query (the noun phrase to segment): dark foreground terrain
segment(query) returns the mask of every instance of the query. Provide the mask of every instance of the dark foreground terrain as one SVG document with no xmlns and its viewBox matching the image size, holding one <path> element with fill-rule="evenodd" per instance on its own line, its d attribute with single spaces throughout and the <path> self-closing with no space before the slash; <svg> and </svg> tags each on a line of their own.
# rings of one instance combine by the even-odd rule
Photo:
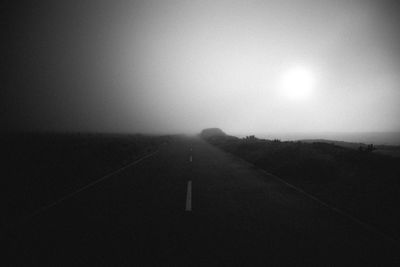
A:
<svg viewBox="0 0 400 267">
<path fill-rule="evenodd" d="M 0 152 L 3 160 L 1 181 L 3 192 L 1 196 L 1 206 L 3 213 L 1 224 L 1 228 L 6 228 L 13 224 L 30 216 L 39 209 L 107 174 L 158 148 L 160 144 L 168 140 L 168 137 L 159 137 L 139 135 L 97 134 L 69 134 L 43 133 L 27 134 L 12 134 L 0 135 Z"/>
<path fill-rule="evenodd" d="M 196 137 L 169 137 L 169 142 L 158 146 L 158 151 L 150 156 L 57 204 L 10 230 L 2 236 L 8 248 L 3 265 L 22 266 L 228 266 L 399 266 L 398 244 L 365 228 L 290 187 L 273 177 Z M 188 202 L 188 181 L 192 183 L 191 198 L 191 210 L 187 212 Z M 63 173 L 54 171 L 54 179 Z"/>
<path fill-rule="evenodd" d="M 398 151 L 400 147 L 392 146 L 377 146 L 361 144 L 320 140 L 308 140 L 295 142 L 291 141 L 282 142 L 278 140 L 271 140 L 259 139 L 254 136 L 250 136 L 241 139 L 227 135 L 218 129 L 211 129 L 215 136 L 203 132 L 203 136 L 208 142 L 249 162 L 275 175 L 296 186 L 329 204 L 340 209 L 357 218 L 372 225 L 380 231 L 400 241 L 400 158 L 382 152 Z"/>
</svg>

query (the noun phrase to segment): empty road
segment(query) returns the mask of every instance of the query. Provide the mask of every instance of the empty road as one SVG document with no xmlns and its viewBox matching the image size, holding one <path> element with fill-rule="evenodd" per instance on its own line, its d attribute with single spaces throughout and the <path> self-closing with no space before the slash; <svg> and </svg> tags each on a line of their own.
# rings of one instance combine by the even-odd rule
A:
<svg viewBox="0 0 400 267">
<path fill-rule="evenodd" d="M 163 145 L 157 153 L 80 192 L 32 218 L 17 230 L 9 240 L 10 265 L 39 266 L 213 266 L 376 266 L 394 266 L 400 263 L 399 254 L 395 245 L 346 218 L 244 162 L 194 137 L 174 137 L 171 142 Z"/>
</svg>

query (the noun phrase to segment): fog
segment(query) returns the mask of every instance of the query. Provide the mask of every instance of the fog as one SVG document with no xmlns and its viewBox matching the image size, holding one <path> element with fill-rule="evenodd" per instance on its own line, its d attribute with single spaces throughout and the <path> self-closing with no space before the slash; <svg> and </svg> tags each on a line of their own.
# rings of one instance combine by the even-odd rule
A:
<svg viewBox="0 0 400 267">
<path fill-rule="evenodd" d="M 18 5 L 10 4 L 1 9 L 6 37 L 4 52 L 2 105 L 1 112 L 2 128 L 16 130 L 166 133 L 195 133 L 206 127 L 219 127 L 227 132 L 235 134 L 282 132 L 363 132 L 400 131 L 400 74 L 400 19 L 397 15 L 400 10 L 394 1 L 249 1 L 97 1 L 34 1 Z"/>
</svg>

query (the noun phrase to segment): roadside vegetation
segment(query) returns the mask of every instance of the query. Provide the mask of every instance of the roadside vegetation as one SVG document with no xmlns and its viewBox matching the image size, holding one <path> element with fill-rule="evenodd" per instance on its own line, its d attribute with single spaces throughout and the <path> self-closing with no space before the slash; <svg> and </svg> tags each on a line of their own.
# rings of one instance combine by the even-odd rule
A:
<svg viewBox="0 0 400 267">
<path fill-rule="evenodd" d="M 42 207 L 49 204 L 66 195 L 109 173 L 118 169 L 143 156 L 156 150 L 163 143 L 169 140 L 168 136 L 125 135 L 121 134 L 77 134 L 39 133 L 32 134 L 9 134 L 0 136 L 1 151 L 3 163 L 2 187 L 4 191 L 1 201 L 3 213 L 1 226 L 6 226 L 14 223 Z"/>
<path fill-rule="evenodd" d="M 348 148 L 329 143 L 319 142 L 282 142 L 278 140 L 271 140 L 259 139 L 254 136 L 249 136 L 242 138 L 221 134 L 213 136 L 209 134 L 207 136 L 202 135 L 208 142 L 253 164 L 279 177 L 330 204 L 343 210 L 352 215 L 377 227 L 381 230 L 400 239 L 400 158 L 375 153 L 372 145 L 359 149 Z"/>
</svg>

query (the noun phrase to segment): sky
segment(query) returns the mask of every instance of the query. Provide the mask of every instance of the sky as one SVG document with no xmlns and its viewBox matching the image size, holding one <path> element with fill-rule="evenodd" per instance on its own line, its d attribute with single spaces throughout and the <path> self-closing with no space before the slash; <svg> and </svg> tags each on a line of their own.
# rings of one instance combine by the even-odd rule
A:
<svg viewBox="0 0 400 267">
<path fill-rule="evenodd" d="M 218 127 L 229 133 L 310 132 L 361 132 L 400 131 L 400 30 L 399 5 L 394 1 L 327 1 L 323 0 L 311 1 L 216 1 L 150 1 L 31 1 L 15 3 L 11 0 L 0 8 L 3 31 L 2 82 L 0 116 L 2 130 L 167 133 L 196 133 L 206 127 Z"/>
</svg>

